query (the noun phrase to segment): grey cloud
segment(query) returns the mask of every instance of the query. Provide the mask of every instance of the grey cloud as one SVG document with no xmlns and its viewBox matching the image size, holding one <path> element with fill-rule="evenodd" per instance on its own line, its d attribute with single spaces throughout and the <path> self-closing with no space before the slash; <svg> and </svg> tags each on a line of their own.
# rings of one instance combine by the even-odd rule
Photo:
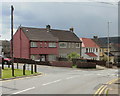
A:
<svg viewBox="0 0 120 96">
<path fill-rule="evenodd" d="M 14 15 L 14 27 L 16 28 L 21 24 L 24 26 L 43 27 L 45 27 L 45 25 L 49 24 L 53 27 L 51 28 L 64 29 L 68 30 L 70 26 L 75 28 L 75 31 L 79 37 L 91 37 L 96 34 L 97 35 L 102 36 L 106 36 L 107 34 L 107 21 L 109 20 L 113 22 L 111 25 L 111 31 L 110 35 L 113 36 L 113 35 L 117 35 L 117 7 L 115 6 L 108 5 L 96 3 L 71 3 L 42 3 L 38 2 L 36 3 L 32 3 L 28 2 L 30 3 L 15 3 L 13 4 L 15 8 Z M 9 28 L 10 26 L 10 16 L 9 18 L 10 12 L 10 4 L 6 3 L 4 3 L 2 8 L 3 12 L 3 24 L 5 24 L 4 28 Z M 5 31 L 4 29 L 3 31 Z"/>
</svg>

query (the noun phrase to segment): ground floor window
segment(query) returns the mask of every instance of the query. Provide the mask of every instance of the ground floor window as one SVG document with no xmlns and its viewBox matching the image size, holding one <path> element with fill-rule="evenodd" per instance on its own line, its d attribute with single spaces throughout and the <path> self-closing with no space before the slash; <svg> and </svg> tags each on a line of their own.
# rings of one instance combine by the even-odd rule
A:
<svg viewBox="0 0 120 96">
<path fill-rule="evenodd" d="M 59 57 L 66 58 L 67 56 L 67 54 L 60 54 Z"/>
<path fill-rule="evenodd" d="M 56 55 L 51 55 L 53 54 L 49 55 L 48 56 L 48 61 L 56 61 Z"/>
<path fill-rule="evenodd" d="M 30 58 L 33 60 L 41 60 L 39 59 L 40 57 L 40 56 L 36 54 L 32 54 L 31 56 L 30 54 Z"/>
</svg>

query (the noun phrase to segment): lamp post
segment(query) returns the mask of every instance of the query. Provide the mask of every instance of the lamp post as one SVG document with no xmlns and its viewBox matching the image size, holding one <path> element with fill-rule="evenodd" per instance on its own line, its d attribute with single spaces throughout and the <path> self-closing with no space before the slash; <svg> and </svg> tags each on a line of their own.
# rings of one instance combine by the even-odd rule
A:
<svg viewBox="0 0 120 96">
<path fill-rule="evenodd" d="M 109 21 L 107 22 L 108 24 L 108 39 L 107 37 L 108 41 L 107 39 L 108 43 L 108 67 L 109 65 L 109 59 L 110 61 L 109 55 L 110 49 L 109 42 L 110 44 L 109 35 L 110 30 L 109 29 L 110 23 L 113 23 Z"/>
</svg>

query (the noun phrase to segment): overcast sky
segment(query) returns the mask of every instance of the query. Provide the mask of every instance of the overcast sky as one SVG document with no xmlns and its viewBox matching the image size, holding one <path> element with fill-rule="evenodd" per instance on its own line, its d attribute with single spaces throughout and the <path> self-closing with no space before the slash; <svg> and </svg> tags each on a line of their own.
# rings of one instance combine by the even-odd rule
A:
<svg viewBox="0 0 120 96">
<path fill-rule="evenodd" d="M 34 27 L 41 28 L 45 28 L 47 24 L 50 24 L 53 30 L 54 29 L 69 30 L 70 27 L 74 27 L 74 32 L 80 37 L 91 38 L 95 35 L 100 36 L 98 37 L 103 37 L 107 36 L 107 22 L 109 21 L 113 22 L 110 25 L 110 36 L 117 36 L 118 34 L 118 9 L 117 5 L 110 2 L 110 4 L 105 3 L 91 2 L 30 2 L 18 2 L 20 3 L 14 2 L 2 2 L 2 14 L 0 17 L 2 18 L 2 22 L 0 19 L 0 25 L 2 25 L 2 28 L 0 28 L 1 35 L 0 39 L 10 39 L 10 5 L 12 4 L 14 7 L 14 33 L 21 23 L 22 26 Z"/>
</svg>

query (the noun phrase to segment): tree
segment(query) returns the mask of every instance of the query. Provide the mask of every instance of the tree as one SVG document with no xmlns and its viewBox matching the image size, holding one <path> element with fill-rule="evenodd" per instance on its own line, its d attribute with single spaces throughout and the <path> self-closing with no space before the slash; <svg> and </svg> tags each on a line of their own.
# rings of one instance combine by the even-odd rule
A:
<svg viewBox="0 0 120 96">
<path fill-rule="evenodd" d="M 72 60 L 74 58 L 80 58 L 80 55 L 75 52 L 73 52 L 67 55 L 68 60 Z"/>
</svg>

